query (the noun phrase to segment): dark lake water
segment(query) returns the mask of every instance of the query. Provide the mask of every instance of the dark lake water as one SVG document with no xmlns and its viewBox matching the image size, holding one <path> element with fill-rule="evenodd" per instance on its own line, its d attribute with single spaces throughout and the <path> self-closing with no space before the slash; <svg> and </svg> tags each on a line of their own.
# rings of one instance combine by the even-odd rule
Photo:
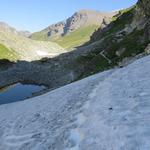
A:
<svg viewBox="0 0 150 150">
<path fill-rule="evenodd" d="M 18 83 L 4 88 L 2 89 L 0 89 L 0 105 L 3 104 L 10 103 L 23 100 L 30 97 L 34 94 L 39 92 L 47 88 L 44 86 L 33 85 L 27 84 Z"/>
</svg>

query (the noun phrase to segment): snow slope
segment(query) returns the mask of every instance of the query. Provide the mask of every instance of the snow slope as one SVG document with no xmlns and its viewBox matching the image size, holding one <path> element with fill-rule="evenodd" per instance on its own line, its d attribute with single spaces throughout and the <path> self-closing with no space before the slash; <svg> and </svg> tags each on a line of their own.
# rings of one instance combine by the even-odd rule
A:
<svg viewBox="0 0 150 150">
<path fill-rule="evenodd" d="M 44 95 L 24 101 L 0 106 L 0 150 L 76 150 L 150 150 L 150 124 L 149 126 L 150 118 L 150 56 L 143 58 L 124 68 L 107 71 L 90 77 L 66 86 L 50 92 Z"/>
</svg>

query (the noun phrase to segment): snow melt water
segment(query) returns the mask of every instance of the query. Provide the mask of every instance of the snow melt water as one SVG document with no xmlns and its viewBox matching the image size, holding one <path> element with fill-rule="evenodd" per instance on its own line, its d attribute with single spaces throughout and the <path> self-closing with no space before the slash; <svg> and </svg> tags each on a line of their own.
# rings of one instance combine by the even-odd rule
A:
<svg viewBox="0 0 150 150">
<path fill-rule="evenodd" d="M 44 86 L 40 86 L 31 84 L 27 84 L 17 83 L 12 85 L 11 85 L 2 89 L 0 89 L 0 105 L 3 104 L 4 104 L 20 101 L 26 99 L 30 97 L 35 93 L 37 93 L 47 88 Z"/>
</svg>

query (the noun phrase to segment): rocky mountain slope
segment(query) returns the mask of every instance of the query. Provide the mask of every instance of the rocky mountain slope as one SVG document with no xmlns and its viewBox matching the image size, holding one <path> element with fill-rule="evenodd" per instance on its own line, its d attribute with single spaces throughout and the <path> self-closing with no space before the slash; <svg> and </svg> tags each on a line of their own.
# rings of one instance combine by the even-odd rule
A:
<svg viewBox="0 0 150 150">
<path fill-rule="evenodd" d="M 104 18 L 108 18 L 107 19 L 113 16 L 115 14 L 113 13 L 107 13 L 89 10 L 80 10 L 74 14 L 69 18 L 64 21 L 54 24 L 39 32 L 33 33 L 31 36 L 32 39 L 41 40 L 50 40 L 58 42 L 58 43 L 66 48 L 71 48 L 77 46 L 78 46 L 89 40 L 90 35 L 94 32 L 94 30 L 98 28 L 98 27 L 102 22 Z M 68 34 L 69 36 L 69 37 L 67 36 Z M 78 41 L 82 40 L 81 41 L 81 42 Z M 80 35 L 81 33 L 81 37 Z M 66 43 L 67 41 L 67 45 Z M 73 42 L 75 43 L 72 43 Z"/>
<path fill-rule="evenodd" d="M 92 49 L 92 51 L 88 54 L 83 57 L 81 57 L 82 63 L 83 63 L 87 62 L 86 67 L 85 75 L 90 73 L 88 72 L 95 72 L 106 69 L 110 67 L 116 66 L 118 65 L 122 66 L 124 62 L 136 57 L 136 55 L 138 55 L 142 53 L 150 53 L 147 51 L 147 47 L 150 41 L 149 34 L 150 28 L 149 21 L 150 23 L 149 16 L 149 12 L 148 10 L 150 3 L 148 2 L 141 1 L 139 0 L 137 4 L 130 8 L 123 10 L 119 11 L 118 15 L 113 16 L 112 21 L 111 23 L 106 23 L 108 22 L 104 20 L 101 27 L 95 32 L 93 34 L 90 39 L 89 46 L 91 45 Z M 144 5 L 146 4 L 147 6 Z"/>
<path fill-rule="evenodd" d="M 52 42 L 36 41 L 29 39 L 24 36 L 19 32 L 13 28 L 8 25 L 4 23 L 0 23 L 0 41 L 1 47 L 3 47 L 4 48 L 0 50 L 6 55 L 1 56 L 0 58 L 13 59 L 13 60 L 18 59 L 31 60 L 39 59 L 43 57 L 52 57 L 64 52 L 65 52 L 65 50 L 57 44 Z M 13 55 L 13 57 L 8 57 L 11 55 Z M 8 53 L 8 55 L 5 54 Z M 7 52 L 6 50 L 7 48 Z"/>
<path fill-rule="evenodd" d="M 123 149 L 126 150 L 131 150 L 135 149 L 146 150 L 150 149 L 150 141 L 149 143 L 150 135 L 149 119 L 150 109 L 150 85 L 150 56 L 148 56 L 139 60 L 128 66 L 120 69 L 110 70 L 90 77 L 50 92 L 44 95 L 23 101 L 11 104 L 1 105 L 0 108 L 0 149 L 23 150 L 21 149 L 30 150 L 97 150 L 103 149 L 106 150 L 112 149 L 119 150 Z"/>
</svg>

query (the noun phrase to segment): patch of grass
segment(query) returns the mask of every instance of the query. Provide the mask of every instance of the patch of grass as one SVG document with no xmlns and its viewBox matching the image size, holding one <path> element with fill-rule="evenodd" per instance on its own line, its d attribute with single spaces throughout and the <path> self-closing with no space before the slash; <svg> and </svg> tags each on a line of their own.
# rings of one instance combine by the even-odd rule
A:
<svg viewBox="0 0 150 150">
<path fill-rule="evenodd" d="M 42 41 L 46 41 L 50 40 L 47 36 L 47 30 L 43 30 L 43 31 L 33 33 L 31 39 L 36 40 Z"/>
<path fill-rule="evenodd" d="M 7 59 L 13 61 L 14 61 L 18 58 L 17 54 L 16 54 L 11 50 L 6 47 L 2 44 L 0 44 L 0 59 Z"/>
<path fill-rule="evenodd" d="M 79 46 L 90 40 L 90 37 L 95 30 L 100 26 L 97 25 L 93 25 L 89 26 L 83 27 L 67 35 L 56 40 L 54 41 L 64 48 L 69 49 Z"/>
</svg>

